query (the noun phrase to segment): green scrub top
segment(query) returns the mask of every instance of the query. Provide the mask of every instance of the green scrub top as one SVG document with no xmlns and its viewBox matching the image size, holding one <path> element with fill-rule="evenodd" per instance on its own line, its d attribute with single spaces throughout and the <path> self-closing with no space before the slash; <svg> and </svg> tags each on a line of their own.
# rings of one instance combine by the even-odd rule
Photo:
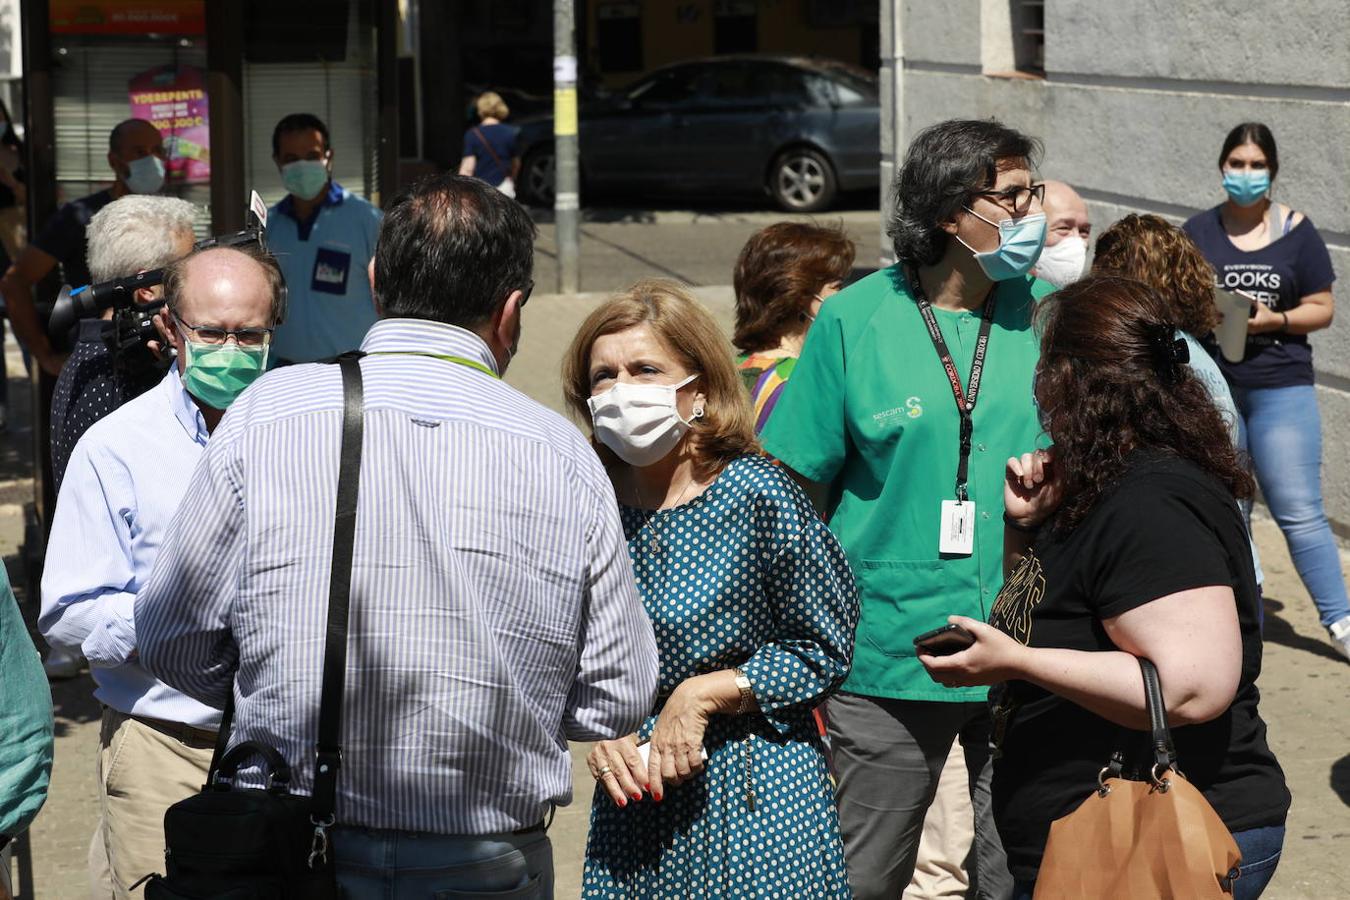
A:
<svg viewBox="0 0 1350 900">
<path fill-rule="evenodd" d="M 1054 287 L 1028 277 L 1001 282 L 980 390 L 974 412 L 968 490 L 975 507 L 974 554 L 945 557 L 938 552 L 942 501 L 955 499 L 960 419 L 952 390 L 900 267 L 875 272 L 827 300 L 810 330 L 798 364 L 762 434 L 766 451 L 804 476 L 827 485 L 839 500 L 829 522 L 849 557 L 862 594 L 852 670 L 841 689 L 857 694 L 909 700 L 964 702 L 983 700 L 986 688 L 948 689 L 932 681 L 915 656 L 912 638 L 959 614 L 985 621 L 1003 581 L 1003 490 L 1006 459 L 1044 445 L 1031 388 L 1040 350 L 1031 322 L 1035 301 Z M 933 309 L 965 388 L 981 322 L 981 312 Z"/>
</svg>

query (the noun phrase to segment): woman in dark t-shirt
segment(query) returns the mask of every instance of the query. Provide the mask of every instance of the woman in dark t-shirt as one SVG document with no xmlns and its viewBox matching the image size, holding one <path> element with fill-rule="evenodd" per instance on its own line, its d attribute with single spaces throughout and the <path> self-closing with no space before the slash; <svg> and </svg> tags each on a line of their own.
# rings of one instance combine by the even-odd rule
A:
<svg viewBox="0 0 1350 900">
<path fill-rule="evenodd" d="M 459 175 L 475 176 L 497 188 L 508 196 L 515 198 L 515 179 L 519 176 L 520 164 L 518 147 L 519 129 L 504 123 L 509 114 L 509 108 L 497 93 L 489 91 L 479 96 L 474 103 L 481 124 L 465 132 L 462 158 Z"/>
<path fill-rule="evenodd" d="M 1308 217 L 1270 199 L 1270 187 L 1279 170 L 1277 147 L 1267 126 L 1246 122 L 1229 132 L 1218 160 L 1228 201 L 1191 218 L 1183 227 L 1215 268 L 1220 286 L 1246 294 L 1254 301 L 1243 360 L 1235 364 L 1218 355 L 1218 363 L 1229 383 L 1242 420 L 1244 449 L 1250 454 L 1263 495 L 1288 544 L 1293 561 L 1335 645 L 1350 658 L 1350 601 L 1333 535 L 1323 509 L 1321 485 L 1321 427 L 1308 334 L 1328 327 L 1332 322 L 1334 273 L 1327 247 Z"/>
<path fill-rule="evenodd" d="M 1262 647 L 1257 616 L 1257 592 L 1247 534 L 1235 498 L 1249 496 L 1254 486 L 1204 385 L 1185 364 L 1189 356 L 1163 299 L 1141 283 L 1114 276 L 1092 276 L 1047 297 L 1036 397 L 1053 450 L 1009 460 L 1005 501 L 1005 566 L 1009 574 L 987 624 L 962 617 L 950 618 L 976 635 L 975 645 L 951 656 L 919 655 L 934 680 L 948 686 L 1003 683 L 995 694 L 994 814 L 1021 897 L 1032 893 L 1051 823 L 1073 811 L 1096 785 L 1097 774 L 1117 748 L 1135 755 L 1148 749 L 1147 716 L 1137 657 L 1152 659 L 1160 674 L 1180 770 L 1201 791 L 1233 834 L 1243 858 L 1233 894 L 1246 900 L 1259 896 L 1278 863 L 1290 797 L 1258 711 Z"/>
</svg>

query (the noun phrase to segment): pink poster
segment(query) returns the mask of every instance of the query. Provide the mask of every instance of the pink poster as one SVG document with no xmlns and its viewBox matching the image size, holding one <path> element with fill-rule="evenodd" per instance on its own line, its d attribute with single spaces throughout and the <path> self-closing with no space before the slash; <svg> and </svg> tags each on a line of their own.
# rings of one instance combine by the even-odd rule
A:
<svg viewBox="0 0 1350 900">
<path fill-rule="evenodd" d="M 209 126 L 208 102 L 202 69 L 194 66 L 169 64 L 148 70 L 132 78 L 129 84 L 131 116 L 150 121 L 162 134 L 167 157 L 166 184 L 210 183 Z"/>
</svg>

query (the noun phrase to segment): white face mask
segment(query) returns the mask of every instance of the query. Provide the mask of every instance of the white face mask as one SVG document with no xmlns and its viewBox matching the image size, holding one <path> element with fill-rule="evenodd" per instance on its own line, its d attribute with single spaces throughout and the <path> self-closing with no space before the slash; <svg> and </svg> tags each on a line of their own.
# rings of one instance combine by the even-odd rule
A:
<svg viewBox="0 0 1350 900">
<path fill-rule="evenodd" d="M 607 391 L 588 400 L 595 436 L 625 462 L 637 468 L 655 464 L 670 453 L 692 424 L 680 416 L 677 405 L 677 391 L 692 382 L 698 375 L 692 375 L 678 383 L 669 385 L 617 383 Z"/>
<path fill-rule="evenodd" d="M 1073 235 L 1043 249 L 1036 263 L 1035 273 L 1037 277 L 1052 284 L 1057 288 L 1062 288 L 1080 279 L 1083 274 L 1087 257 L 1087 245 L 1085 240 L 1077 235 Z"/>
</svg>

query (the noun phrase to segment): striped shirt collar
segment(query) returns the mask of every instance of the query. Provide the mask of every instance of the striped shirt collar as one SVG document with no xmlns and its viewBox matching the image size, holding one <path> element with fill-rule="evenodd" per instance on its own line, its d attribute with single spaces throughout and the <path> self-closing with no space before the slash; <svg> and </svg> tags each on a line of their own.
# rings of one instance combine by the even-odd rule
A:
<svg viewBox="0 0 1350 900">
<path fill-rule="evenodd" d="M 371 327 L 361 345 L 361 350 L 366 353 L 392 353 L 405 352 L 459 356 L 482 364 L 497 374 L 501 374 L 496 360 L 485 341 L 477 334 L 457 326 L 428 320 L 408 318 L 387 318 L 377 322 Z"/>
</svg>

